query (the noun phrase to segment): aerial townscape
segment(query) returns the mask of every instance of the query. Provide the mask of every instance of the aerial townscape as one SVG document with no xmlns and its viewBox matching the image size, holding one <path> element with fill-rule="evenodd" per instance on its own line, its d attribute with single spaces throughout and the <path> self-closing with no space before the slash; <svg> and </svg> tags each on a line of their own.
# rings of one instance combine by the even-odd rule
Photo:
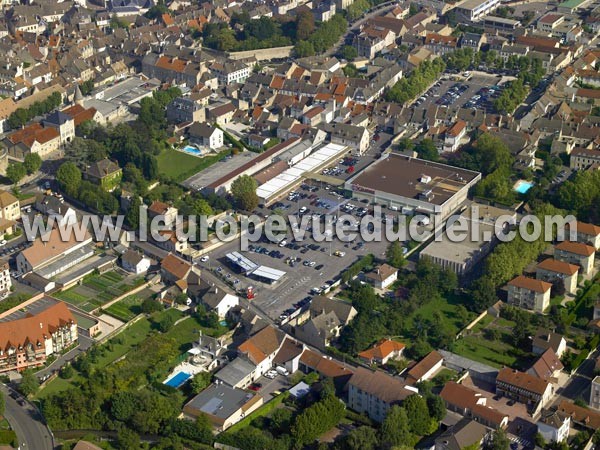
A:
<svg viewBox="0 0 600 450">
<path fill-rule="evenodd" d="M 2 0 L 0 19 L 0 449 L 27 450 L 439 450 L 600 449 L 600 0 Z"/>
</svg>

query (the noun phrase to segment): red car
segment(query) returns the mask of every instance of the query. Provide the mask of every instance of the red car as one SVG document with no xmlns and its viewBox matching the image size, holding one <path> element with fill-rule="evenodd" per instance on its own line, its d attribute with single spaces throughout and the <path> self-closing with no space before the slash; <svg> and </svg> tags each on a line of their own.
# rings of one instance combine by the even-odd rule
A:
<svg viewBox="0 0 600 450">
<path fill-rule="evenodd" d="M 260 391 L 261 387 L 262 389 L 262 384 L 260 383 L 254 383 L 248 387 L 250 388 L 249 389 L 253 391 Z"/>
</svg>

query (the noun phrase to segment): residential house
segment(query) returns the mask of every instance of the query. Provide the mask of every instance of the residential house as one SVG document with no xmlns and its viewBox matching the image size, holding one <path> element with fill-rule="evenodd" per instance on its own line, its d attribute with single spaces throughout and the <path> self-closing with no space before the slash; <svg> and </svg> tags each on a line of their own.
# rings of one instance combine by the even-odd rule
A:
<svg viewBox="0 0 600 450">
<path fill-rule="evenodd" d="M 586 274 L 590 273 L 594 266 L 595 248 L 586 244 L 577 242 L 564 241 L 555 246 L 554 258 L 558 260 L 577 265 L 581 268 L 582 274 Z"/>
<path fill-rule="evenodd" d="M 330 311 L 321 314 L 311 318 L 305 322 L 294 327 L 293 334 L 299 339 L 308 344 L 323 350 L 332 344 L 339 335 L 344 325 L 334 312 Z"/>
<path fill-rule="evenodd" d="M 565 413 L 571 417 L 572 423 L 588 429 L 593 432 L 600 429 L 600 413 L 587 407 L 577 405 L 565 399 L 561 401 L 558 407 L 558 411 Z"/>
<path fill-rule="evenodd" d="M 202 304 L 206 305 L 209 310 L 215 312 L 221 321 L 226 318 L 228 311 L 239 304 L 239 298 L 236 296 L 214 287 L 198 299 Z"/>
<path fill-rule="evenodd" d="M 34 272 L 48 279 L 53 277 L 76 265 L 94 255 L 94 250 L 92 246 L 92 237 L 85 228 L 83 234 L 76 232 L 68 233 L 68 239 L 63 239 L 58 228 L 53 228 L 49 233 L 35 240 L 32 245 L 18 254 L 16 258 L 17 271 L 21 274 L 25 274 L 30 272 Z"/>
<path fill-rule="evenodd" d="M 471 48 L 474 52 L 480 51 L 482 46 L 486 43 L 486 34 L 480 34 L 468 32 L 465 32 L 460 39 L 460 48 Z"/>
<path fill-rule="evenodd" d="M 205 71 L 204 64 L 178 57 L 174 57 L 149 53 L 142 59 L 142 72 L 150 78 L 156 78 L 164 82 L 171 82 L 182 83 L 191 88 L 197 85 L 201 80 L 202 73 Z"/>
<path fill-rule="evenodd" d="M 571 421 L 571 417 L 567 414 L 558 410 L 542 409 L 540 417 L 537 422 L 537 429 L 546 442 L 550 443 L 554 442 L 557 443 L 566 442 L 569 435 Z"/>
<path fill-rule="evenodd" d="M 208 418 L 212 425 L 216 428 L 217 432 L 222 432 L 259 408 L 264 403 L 263 396 L 236 388 L 230 387 L 224 384 L 212 384 L 193 398 L 184 406 L 183 411 L 185 415 L 195 419 L 201 416 Z"/>
<path fill-rule="evenodd" d="M 538 359 L 527 372 L 529 374 L 544 380 L 555 382 L 560 372 L 564 367 L 559 358 L 552 348 L 548 348 Z"/>
<path fill-rule="evenodd" d="M 54 151 L 59 149 L 61 141 L 59 131 L 52 127 L 44 127 L 39 123 L 34 123 L 13 132 L 6 137 L 3 142 L 8 151 L 10 156 L 19 159 L 24 159 L 25 155 L 32 153 L 37 153 L 43 158 Z"/>
<path fill-rule="evenodd" d="M 332 359 L 329 357 L 323 356 L 307 348 L 302 354 L 299 361 L 299 370 L 304 373 L 316 372 L 322 377 L 328 378 L 332 379 L 336 388 L 336 392 L 342 392 L 346 390 L 349 381 L 354 372 L 352 369 L 347 367 L 341 363 Z"/>
<path fill-rule="evenodd" d="M 59 353 L 76 343 L 78 338 L 77 324 L 74 317 L 64 302 L 48 299 L 50 306 L 33 314 L 29 314 L 21 318 L 0 322 L 0 373 L 17 370 L 21 371 L 27 368 L 43 365 L 49 356 Z"/>
<path fill-rule="evenodd" d="M 353 149 L 355 154 L 359 155 L 359 156 L 365 153 L 369 144 L 370 136 L 367 129 L 368 128 L 339 123 L 330 123 L 326 124 L 322 124 L 320 128 L 327 132 L 332 143 L 347 146 Z"/>
<path fill-rule="evenodd" d="M 565 339 L 562 335 L 543 328 L 539 328 L 532 340 L 532 352 L 536 355 L 543 355 L 548 349 L 552 349 L 558 358 L 561 358 L 566 350 L 566 346 L 567 344 Z"/>
<path fill-rule="evenodd" d="M 164 221 L 164 225 L 171 228 L 175 226 L 177 216 L 178 212 L 177 208 L 160 201 L 156 200 L 148 207 L 148 215 L 150 220 L 157 218 L 160 220 Z"/>
<path fill-rule="evenodd" d="M 576 226 L 577 230 L 576 237 L 576 241 L 593 246 L 596 250 L 600 250 L 600 226 L 588 223 L 577 221 Z"/>
<path fill-rule="evenodd" d="M 324 313 L 334 312 L 343 324 L 346 325 L 357 315 L 357 310 L 352 305 L 347 302 L 329 298 L 328 297 L 319 295 L 314 297 L 310 305 L 309 309 L 311 317 L 315 317 Z"/>
<path fill-rule="evenodd" d="M 441 56 L 454 51 L 458 48 L 458 38 L 455 36 L 445 36 L 440 34 L 434 33 L 428 33 L 425 37 L 424 48 L 428 50 L 437 55 Z"/>
<path fill-rule="evenodd" d="M 121 266 L 127 271 L 134 273 L 135 275 L 139 275 L 147 272 L 151 264 L 151 261 L 140 253 L 130 249 L 128 249 L 121 257 Z"/>
<path fill-rule="evenodd" d="M 359 353 L 358 356 L 360 360 L 369 365 L 377 364 L 380 365 L 385 365 L 390 360 L 400 359 L 406 346 L 402 343 L 388 339 L 382 339 L 372 347 Z"/>
<path fill-rule="evenodd" d="M 515 306 L 541 313 L 545 311 L 549 305 L 551 289 L 552 285 L 544 281 L 529 278 L 521 275 L 512 280 L 508 284 L 508 303 Z"/>
<path fill-rule="evenodd" d="M 508 425 L 508 416 L 495 409 L 487 405 L 487 398 L 479 392 L 453 381 L 449 381 L 445 385 L 439 395 L 444 401 L 448 410 L 458 413 L 465 417 L 476 421 L 484 425 L 494 429 L 506 428 Z"/>
<path fill-rule="evenodd" d="M 386 289 L 396 281 L 397 277 L 398 269 L 387 264 L 383 264 L 378 266 L 372 271 L 365 275 L 365 279 L 370 283 L 377 289 Z"/>
<path fill-rule="evenodd" d="M 467 130 L 467 124 L 465 121 L 458 119 L 445 133 L 444 148 L 444 152 L 454 152 L 459 148 L 461 141 L 466 134 Z"/>
<path fill-rule="evenodd" d="M 161 275 L 163 280 L 169 283 L 174 284 L 181 282 L 185 282 L 194 269 L 193 269 L 192 265 L 176 256 L 172 254 L 168 254 L 161 262 Z"/>
<path fill-rule="evenodd" d="M 553 385 L 549 382 L 532 375 L 509 368 L 504 368 L 499 371 L 496 381 L 496 394 L 507 397 L 527 405 L 529 411 L 535 411 L 543 408 L 553 395 L 554 391 Z"/>
<path fill-rule="evenodd" d="M 235 83 L 244 83 L 251 73 L 249 66 L 238 60 L 228 60 L 222 63 L 218 62 L 213 63 L 210 67 L 210 70 L 217 74 L 218 81 L 222 85 L 229 85 Z"/>
<path fill-rule="evenodd" d="M 18 221 L 21 217 L 20 201 L 11 193 L 7 191 L 0 189 L 0 218 L 9 221 Z"/>
<path fill-rule="evenodd" d="M 390 407 L 399 404 L 411 395 L 415 394 L 417 391 L 398 379 L 380 371 L 372 371 L 361 367 L 357 367 L 354 372 L 348 383 L 348 406 L 353 410 L 359 413 L 363 413 L 376 422 L 383 422 Z"/>
<path fill-rule="evenodd" d="M 222 130 L 217 127 L 204 123 L 195 122 L 188 128 L 188 134 L 190 138 L 190 143 L 215 150 L 216 150 L 224 146 L 224 135 Z"/>
<path fill-rule="evenodd" d="M 49 128 L 49 127 L 57 129 L 59 131 L 60 139 L 60 144 L 64 146 L 72 140 L 75 136 L 75 126 L 73 118 L 69 115 L 61 111 L 57 110 L 48 115 L 43 121 L 44 127 Z"/>
<path fill-rule="evenodd" d="M 234 388 L 245 389 L 252 383 L 258 380 L 262 375 L 260 372 L 257 372 L 257 365 L 253 363 L 243 356 L 238 356 L 222 368 L 215 374 L 215 378 L 218 382 Z"/>
<path fill-rule="evenodd" d="M 574 294 L 576 292 L 578 279 L 579 266 L 571 264 L 551 258 L 547 258 L 536 266 L 536 279 L 551 283 L 558 283 L 562 284 L 566 293 Z"/>
<path fill-rule="evenodd" d="M 265 373 L 273 367 L 273 362 L 278 352 L 281 348 L 286 337 L 284 333 L 277 329 L 271 326 L 267 326 L 245 341 L 238 347 L 238 354 L 244 357 L 256 366 L 256 372 L 259 377 Z"/>
<path fill-rule="evenodd" d="M 177 97 L 170 102 L 167 106 L 166 112 L 168 121 L 177 124 L 191 122 L 203 122 L 206 120 L 205 107 L 204 105 L 190 97 Z"/>
<path fill-rule="evenodd" d="M 394 43 L 396 35 L 391 30 L 376 26 L 366 26 L 359 34 L 354 36 L 353 45 L 356 49 L 359 56 L 367 58 L 372 61 L 375 58 L 376 54 Z"/>
<path fill-rule="evenodd" d="M 463 419 L 449 428 L 435 439 L 435 446 L 431 448 L 438 450 L 460 450 L 470 448 L 481 448 L 486 441 L 490 433 L 486 427 L 475 421 L 467 419 Z"/>
<path fill-rule="evenodd" d="M 590 167 L 600 164 L 600 150 L 590 149 L 579 147 L 575 147 L 570 154 L 570 168 L 574 170 L 586 170 Z"/>
<path fill-rule="evenodd" d="M 0 299 L 7 297 L 10 293 L 12 286 L 12 280 L 10 274 L 10 269 L 8 261 L 4 259 L 0 259 Z"/>
<path fill-rule="evenodd" d="M 77 223 L 77 215 L 74 209 L 64 202 L 62 195 L 56 194 L 44 195 L 37 199 L 35 205 L 34 204 L 35 209 L 48 216 L 48 220 L 52 219 L 56 225 L 64 227 Z"/>
<path fill-rule="evenodd" d="M 306 347 L 301 343 L 288 338 L 287 338 L 274 358 L 273 363 L 276 367 L 283 367 L 290 373 L 294 373 L 300 369 L 300 363 L 301 357 Z"/>
<path fill-rule="evenodd" d="M 228 361 L 225 355 L 231 342 L 230 338 L 225 337 L 227 336 L 214 337 L 203 334 L 201 329 L 198 341 L 194 343 L 191 349 L 186 352 L 192 355 L 191 360 L 192 364 L 199 366 L 205 371 L 211 371 Z"/>
<path fill-rule="evenodd" d="M 430 379 L 442 366 L 443 362 L 443 358 L 441 354 L 435 350 L 431 352 L 409 370 L 405 378 L 408 383 L 413 384 L 419 383 L 419 382 Z"/>
<path fill-rule="evenodd" d="M 102 159 L 89 165 L 84 173 L 84 177 L 91 182 L 98 185 L 108 192 L 112 191 L 118 187 L 122 178 L 122 169 L 114 162 L 107 158 Z"/>
<path fill-rule="evenodd" d="M 173 230 L 159 230 L 158 233 L 152 236 L 152 241 L 159 247 L 171 253 L 183 254 L 189 247 L 189 243 L 186 237 L 182 236 L 178 236 L 177 232 Z"/>
<path fill-rule="evenodd" d="M 232 121 L 236 108 L 230 101 L 226 103 L 208 107 L 208 118 L 210 121 L 222 126 Z"/>
</svg>

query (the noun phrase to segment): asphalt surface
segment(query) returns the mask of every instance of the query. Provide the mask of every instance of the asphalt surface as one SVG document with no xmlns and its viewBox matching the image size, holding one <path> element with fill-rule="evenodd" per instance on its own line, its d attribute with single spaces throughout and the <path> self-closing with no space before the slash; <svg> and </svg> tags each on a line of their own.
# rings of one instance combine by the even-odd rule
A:
<svg viewBox="0 0 600 450">
<path fill-rule="evenodd" d="M 0 388 L 4 394 L 6 406 L 5 413 L 6 418 L 17 435 L 21 450 L 31 449 L 32 450 L 51 450 L 54 448 L 53 443 L 53 438 L 42 417 L 38 410 L 31 404 L 25 400 L 13 390 L 2 384 Z M 10 393 L 18 397 L 18 401 L 11 397 Z M 20 406 L 19 402 L 23 403 Z"/>
<path fill-rule="evenodd" d="M 599 351 L 597 350 L 592 353 L 590 357 L 583 362 L 577 369 L 564 386 L 557 391 L 557 395 L 553 404 L 558 405 L 563 400 L 573 401 L 578 398 L 582 398 L 587 402 L 590 390 L 591 382 L 594 377 L 595 358 L 599 355 Z"/>
</svg>

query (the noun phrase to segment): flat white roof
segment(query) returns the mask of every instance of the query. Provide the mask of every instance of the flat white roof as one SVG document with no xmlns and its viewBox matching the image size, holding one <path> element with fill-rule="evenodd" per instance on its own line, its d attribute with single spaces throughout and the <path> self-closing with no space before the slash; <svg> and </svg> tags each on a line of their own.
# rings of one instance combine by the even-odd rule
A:
<svg viewBox="0 0 600 450">
<path fill-rule="evenodd" d="M 237 265 L 245 271 L 248 272 L 252 271 L 259 267 L 258 265 L 247 258 L 238 252 L 232 252 L 225 255 L 232 262 Z"/>
<path fill-rule="evenodd" d="M 270 267 L 261 265 L 256 269 L 252 272 L 252 275 L 268 279 L 274 281 L 279 281 L 282 277 L 286 275 L 285 271 L 278 270 Z"/>
<path fill-rule="evenodd" d="M 345 151 L 347 147 L 342 145 L 330 143 L 315 151 L 307 157 L 302 160 L 272 179 L 258 187 L 256 192 L 259 198 L 268 200 L 287 186 L 295 183 L 307 172 L 313 172 L 333 158 Z"/>
</svg>

